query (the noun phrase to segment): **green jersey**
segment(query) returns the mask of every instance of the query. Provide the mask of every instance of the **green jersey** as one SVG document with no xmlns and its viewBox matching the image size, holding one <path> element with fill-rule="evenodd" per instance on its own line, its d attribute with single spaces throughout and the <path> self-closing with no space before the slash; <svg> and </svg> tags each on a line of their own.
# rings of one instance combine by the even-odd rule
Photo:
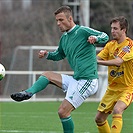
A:
<svg viewBox="0 0 133 133">
<path fill-rule="evenodd" d="M 97 43 L 106 43 L 108 40 L 108 36 L 106 33 L 95 30 L 94 29 L 82 26 L 76 25 L 71 31 L 63 33 L 63 34 L 60 40 L 58 49 L 53 52 L 49 52 L 47 58 L 47 59 L 55 61 L 63 60 L 61 59 L 67 58 L 68 61 L 74 73 L 73 77 L 77 80 L 82 79 L 87 79 L 85 80 L 98 78 L 97 67 L 97 63 L 96 54 L 95 45 L 91 44 L 88 42 L 87 41 L 89 36 L 96 36 L 97 40 Z"/>
</svg>

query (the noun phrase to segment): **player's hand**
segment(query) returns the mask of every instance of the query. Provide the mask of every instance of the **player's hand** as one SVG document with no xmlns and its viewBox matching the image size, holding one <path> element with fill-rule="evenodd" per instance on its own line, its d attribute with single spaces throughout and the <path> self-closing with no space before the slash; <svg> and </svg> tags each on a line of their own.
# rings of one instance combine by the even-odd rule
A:
<svg viewBox="0 0 133 133">
<path fill-rule="evenodd" d="M 89 36 L 87 42 L 91 43 L 89 44 L 94 44 L 97 40 L 96 36 Z"/>
<path fill-rule="evenodd" d="M 45 50 L 40 50 L 38 54 L 38 55 L 39 58 L 43 58 L 44 56 L 48 54 L 49 53 Z"/>
</svg>

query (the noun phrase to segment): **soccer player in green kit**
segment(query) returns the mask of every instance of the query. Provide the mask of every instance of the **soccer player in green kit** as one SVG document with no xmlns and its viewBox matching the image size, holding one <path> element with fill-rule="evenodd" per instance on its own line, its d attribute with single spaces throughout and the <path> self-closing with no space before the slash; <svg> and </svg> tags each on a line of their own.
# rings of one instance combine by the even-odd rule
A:
<svg viewBox="0 0 133 133">
<path fill-rule="evenodd" d="M 94 29 L 82 26 L 76 25 L 73 20 L 71 7 L 66 6 L 62 6 L 54 12 L 57 23 L 57 25 L 63 34 L 61 37 L 58 48 L 54 51 L 53 52 L 49 52 L 45 50 L 40 50 L 39 55 L 38 53 L 39 58 L 43 58 L 44 57 L 49 60 L 58 61 L 67 58 L 68 61 L 71 67 L 75 74 L 71 76 L 63 74 L 56 73 L 51 71 L 47 71 L 43 72 L 43 73 L 33 85 L 32 87 L 27 89 L 24 91 L 11 94 L 11 98 L 14 100 L 19 102 L 30 98 L 36 93 L 46 88 L 47 85 L 51 83 L 57 86 L 63 90 L 66 94 L 65 98 L 62 102 L 58 110 L 58 114 L 60 118 L 62 124 L 63 130 L 64 133 L 74 133 L 74 124 L 71 116 L 71 112 L 77 108 L 90 96 L 96 93 L 96 92 L 98 88 L 98 82 L 97 63 L 96 56 L 95 43 L 105 43 L 107 42 L 109 37 L 106 33 L 95 30 Z"/>
</svg>

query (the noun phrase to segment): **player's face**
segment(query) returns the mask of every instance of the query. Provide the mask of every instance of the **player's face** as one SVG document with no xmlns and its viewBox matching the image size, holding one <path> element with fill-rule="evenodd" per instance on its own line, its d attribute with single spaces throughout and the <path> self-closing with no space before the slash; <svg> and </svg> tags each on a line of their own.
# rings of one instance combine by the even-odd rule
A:
<svg viewBox="0 0 133 133">
<path fill-rule="evenodd" d="M 63 32 L 67 31 L 71 29 L 71 17 L 67 18 L 65 14 L 64 13 L 60 13 L 55 16 L 57 23 L 58 26 L 61 32 Z"/>
<path fill-rule="evenodd" d="M 116 23 L 112 23 L 111 26 L 111 32 L 113 39 L 119 41 L 121 38 L 124 32 L 125 34 L 125 31 L 124 30 L 120 28 L 120 26 L 119 22 L 114 22 Z"/>
</svg>

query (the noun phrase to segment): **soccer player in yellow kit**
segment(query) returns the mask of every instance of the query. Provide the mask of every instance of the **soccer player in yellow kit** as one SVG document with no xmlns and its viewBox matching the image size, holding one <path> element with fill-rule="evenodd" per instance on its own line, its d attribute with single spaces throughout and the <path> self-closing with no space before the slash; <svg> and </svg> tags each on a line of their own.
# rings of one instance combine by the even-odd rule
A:
<svg viewBox="0 0 133 133">
<path fill-rule="evenodd" d="M 99 132 L 100 133 L 120 133 L 122 128 L 123 123 L 122 119 L 122 115 L 124 111 L 130 104 L 132 100 L 133 96 L 133 41 L 129 38 L 127 37 L 128 23 L 127 19 L 125 17 L 121 16 L 120 17 L 116 17 L 112 19 L 110 23 L 111 27 L 111 32 L 113 39 L 113 40 L 107 43 L 103 49 L 97 56 L 97 60 L 98 64 L 108 66 L 108 86 L 106 92 L 103 97 L 99 105 L 95 120 L 96 121 Z M 112 121 L 111 128 L 109 125 L 107 119 L 107 118 L 111 112 L 112 114 Z"/>
</svg>

